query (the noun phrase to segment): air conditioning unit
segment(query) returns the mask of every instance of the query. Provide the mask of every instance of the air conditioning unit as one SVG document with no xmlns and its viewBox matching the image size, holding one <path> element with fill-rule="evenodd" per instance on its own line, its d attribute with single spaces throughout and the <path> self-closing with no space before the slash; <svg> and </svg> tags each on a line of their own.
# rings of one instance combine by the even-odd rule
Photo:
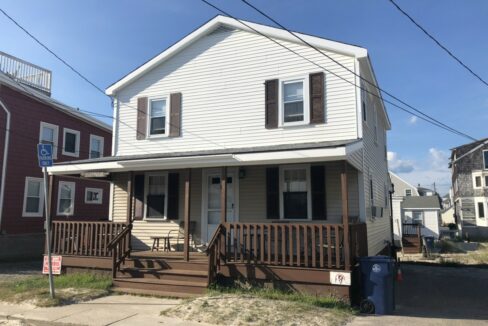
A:
<svg viewBox="0 0 488 326">
<path fill-rule="evenodd" d="M 384 208 L 383 207 L 373 206 L 371 207 L 372 211 L 372 216 L 375 217 L 383 217 L 383 212 Z"/>
</svg>

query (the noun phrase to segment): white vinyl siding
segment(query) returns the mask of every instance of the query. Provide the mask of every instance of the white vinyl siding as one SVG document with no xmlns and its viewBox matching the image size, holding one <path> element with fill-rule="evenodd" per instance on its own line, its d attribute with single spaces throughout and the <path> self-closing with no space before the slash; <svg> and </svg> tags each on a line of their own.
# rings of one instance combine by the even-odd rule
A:
<svg viewBox="0 0 488 326">
<path fill-rule="evenodd" d="M 25 182 L 24 196 L 23 203 L 23 212 L 22 216 L 27 217 L 42 217 L 43 215 L 44 199 L 43 178 L 26 177 Z"/>
<path fill-rule="evenodd" d="M 47 144 L 51 144 L 53 147 L 53 159 L 57 159 L 58 140 L 59 128 L 57 125 L 52 124 L 44 122 L 40 122 L 40 130 L 39 143 Z"/>
<path fill-rule="evenodd" d="M 266 129 L 264 107 L 265 80 L 273 79 L 286 80 L 291 76 L 305 76 L 318 71 L 316 66 L 294 55 L 261 36 L 243 31 L 224 31 L 203 37 L 117 93 L 120 123 L 116 125 L 115 146 L 116 150 L 115 155 L 125 155 L 147 153 L 162 153 L 260 146 L 357 139 L 356 90 L 354 86 L 325 71 L 326 101 L 325 123 L 289 128 Z M 144 97 L 155 99 L 174 92 L 182 92 L 182 136 L 157 139 L 136 140 L 134 131 L 137 124 L 137 97 Z M 353 75 L 308 47 L 283 41 L 286 45 L 351 82 L 355 80 Z M 331 52 L 326 53 L 350 69 L 355 70 L 355 58 Z M 306 104 L 304 110 L 309 111 Z"/>
<path fill-rule="evenodd" d="M 59 215 L 70 216 L 74 214 L 75 204 L 75 182 L 59 181 L 58 191 L 57 214 Z"/>
</svg>

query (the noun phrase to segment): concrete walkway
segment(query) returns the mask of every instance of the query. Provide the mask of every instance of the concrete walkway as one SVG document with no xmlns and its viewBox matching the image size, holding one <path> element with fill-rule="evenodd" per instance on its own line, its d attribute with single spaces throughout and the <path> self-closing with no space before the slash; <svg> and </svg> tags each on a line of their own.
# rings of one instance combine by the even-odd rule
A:
<svg viewBox="0 0 488 326">
<path fill-rule="evenodd" d="M 59 307 L 41 308 L 25 304 L 19 305 L 15 305 L 0 303 L 0 326 L 7 325 L 61 325 L 65 324 L 78 325 L 114 325 L 118 326 L 127 325 L 205 325 L 201 323 L 194 323 L 182 320 L 160 316 L 161 311 L 171 307 L 181 302 L 180 300 L 126 295 L 113 295 L 86 302 Z"/>
</svg>

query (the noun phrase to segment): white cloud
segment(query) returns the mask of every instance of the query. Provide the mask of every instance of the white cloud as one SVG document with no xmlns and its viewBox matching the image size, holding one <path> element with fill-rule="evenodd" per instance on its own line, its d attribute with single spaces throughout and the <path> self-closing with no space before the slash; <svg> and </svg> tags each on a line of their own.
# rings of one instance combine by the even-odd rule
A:
<svg viewBox="0 0 488 326">
<path fill-rule="evenodd" d="M 389 168 L 392 172 L 397 173 L 409 173 L 413 171 L 414 169 L 414 164 L 412 161 L 400 159 L 398 154 L 395 152 L 387 152 L 387 157 L 389 165 Z"/>
<path fill-rule="evenodd" d="M 402 159 L 397 152 L 388 152 L 388 161 L 390 170 L 398 174 L 407 181 L 416 186 L 419 184 L 424 187 L 431 188 L 436 184 L 437 191 L 442 195 L 448 192 L 451 184 L 451 175 L 448 167 L 449 157 L 449 152 L 434 148 L 430 148 L 425 158 L 421 160 L 412 160 Z"/>
<path fill-rule="evenodd" d="M 418 120 L 418 117 L 416 116 L 411 116 L 408 121 L 408 123 L 413 125 L 414 123 L 415 125 Z"/>
</svg>

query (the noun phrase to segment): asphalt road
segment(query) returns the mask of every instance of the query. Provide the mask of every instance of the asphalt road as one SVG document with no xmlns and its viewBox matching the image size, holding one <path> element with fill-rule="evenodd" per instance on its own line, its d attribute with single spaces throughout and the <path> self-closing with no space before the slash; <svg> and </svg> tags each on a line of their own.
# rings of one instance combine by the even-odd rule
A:
<svg viewBox="0 0 488 326">
<path fill-rule="evenodd" d="M 488 268 L 460 267 L 447 267 L 416 265 L 402 264 L 404 282 L 397 283 L 396 300 L 396 310 L 393 316 L 362 316 L 355 319 L 350 325 L 358 326 L 363 325 L 413 325 L 417 326 L 428 325 L 488 325 Z"/>
</svg>

